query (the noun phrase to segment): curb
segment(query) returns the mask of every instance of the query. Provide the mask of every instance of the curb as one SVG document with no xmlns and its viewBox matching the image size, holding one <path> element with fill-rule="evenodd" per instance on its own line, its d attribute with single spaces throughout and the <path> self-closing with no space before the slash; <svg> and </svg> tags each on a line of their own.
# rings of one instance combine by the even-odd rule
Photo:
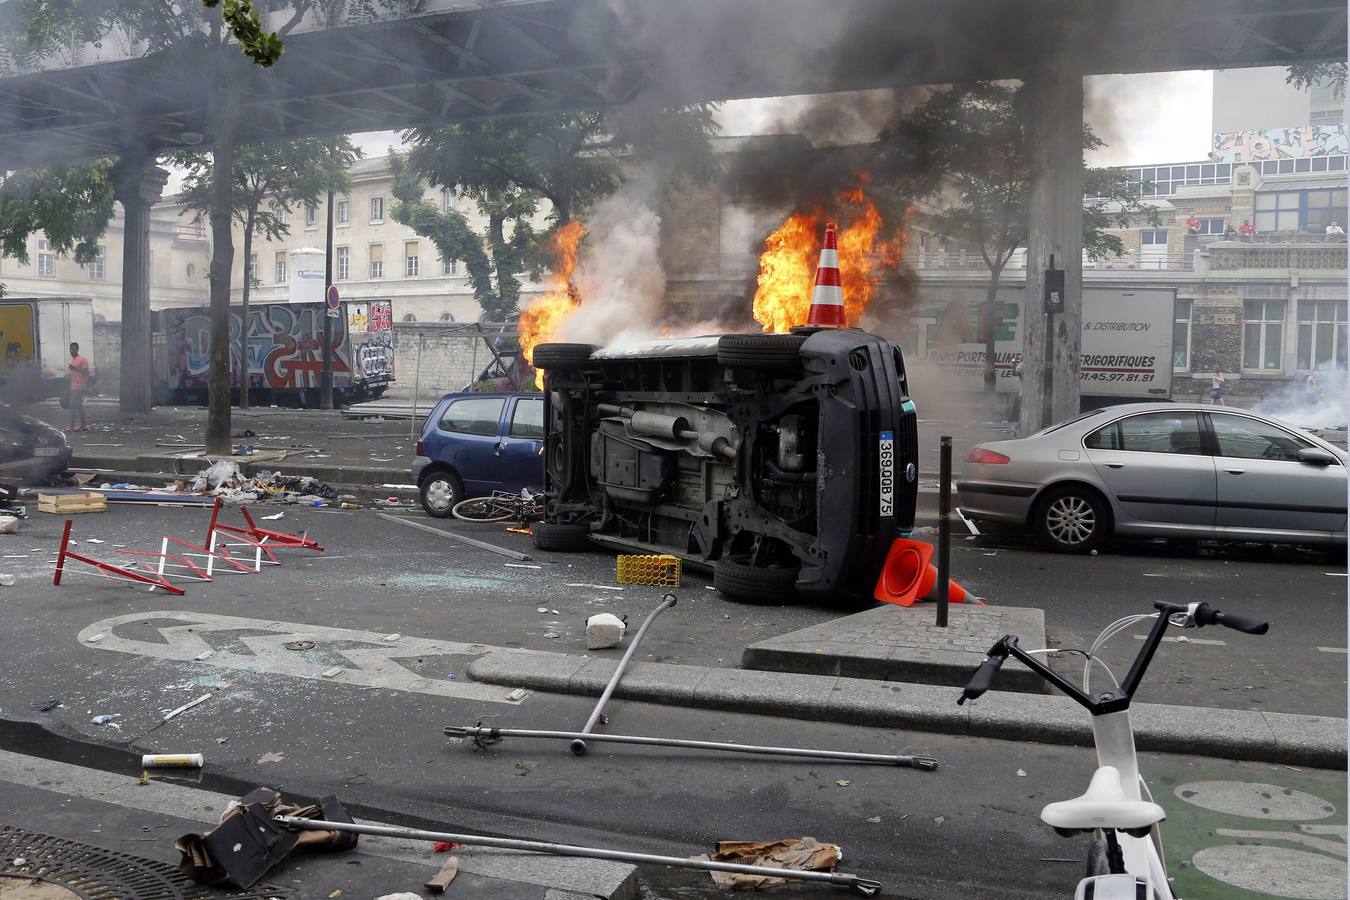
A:
<svg viewBox="0 0 1350 900">
<path fill-rule="evenodd" d="M 633 663 L 614 693 L 618 697 L 662 704 L 986 738 L 1090 747 L 1093 738 L 1086 714 L 1065 697 L 992 691 L 973 704 L 957 706 L 957 688 L 862 679 L 658 663 Z M 1347 719 L 1318 716 L 1139 703 L 1131 706 L 1137 749 L 1330 769 L 1344 769 L 1347 758 Z M 540 651 L 500 650 L 486 654 L 469 665 L 468 674 L 478 681 L 559 693 L 599 696 L 614 671 L 616 661 Z"/>
</svg>

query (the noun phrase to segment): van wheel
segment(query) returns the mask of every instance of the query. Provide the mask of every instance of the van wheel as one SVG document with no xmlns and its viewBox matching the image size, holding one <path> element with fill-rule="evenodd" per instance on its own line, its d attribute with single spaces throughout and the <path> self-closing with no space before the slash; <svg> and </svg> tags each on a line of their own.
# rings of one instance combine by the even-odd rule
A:
<svg viewBox="0 0 1350 900">
<path fill-rule="evenodd" d="M 1107 508 L 1101 497 L 1091 489 L 1075 485 L 1069 485 L 1048 491 L 1036 506 L 1035 524 L 1041 538 L 1053 551 L 1067 553 L 1087 553 L 1100 547 L 1104 542 L 1110 530 Z"/>
<path fill-rule="evenodd" d="M 546 370 L 579 368 L 588 362 L 592 353 L 598 348 L 594 345 L 579 343 L 543 343 L 534 348 L 532 362 L 535 367 Z"/>
<path fill-rule="evenodd" d="M 801 335 L 763 334 L 725 335 L 719 339 L 717 348 L 719 365 L 725 367 L 767 372 L 796 372 L 802 367 L 800 348 L 807 338 Z"/>
<path fill-rule="evenodd" d="M 577 552 L 591 549 L 589 538 L 591 528 L 588 523 L 549 523 L 540 521 L 532 524 L 531 529 L 534 546 L 538 549 L 560 552 Z"/>
<path fill-rule="evenodd" d="M 797 568 L 759 567 L 743 564 L 727 559 L 714 562 L 713 584 L 718 591 L 735 600 L 759 603 L 780 603 L 795 596 L 795 584 L 798 572 Z"/>
<path fill-rule="evenodd" d="M 451 516 L 454 506 L 464 498 L 464 488 L 458 476 L 446 470 L 439 470 L 424 476 L 419 485 L 419 501 L 426 514 L 436 518 L 447 518 Z"/>
</svg>

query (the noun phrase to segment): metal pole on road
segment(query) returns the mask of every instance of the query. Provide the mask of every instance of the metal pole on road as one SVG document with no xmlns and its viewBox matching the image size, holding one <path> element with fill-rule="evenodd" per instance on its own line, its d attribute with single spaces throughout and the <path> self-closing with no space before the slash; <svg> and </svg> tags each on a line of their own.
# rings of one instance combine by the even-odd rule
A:
<svg viewBox="0 0 1350 900">
<path fill-rule="evenodd" d="M 950 518 L 951 498 L 952 436 L 942 436 L 940 440 L 940 478 L 937 575 L 938 585 L 936 627 L 948 627 L 950 563 Z"/>
<path fill-rule="evenodd" d="M 325 294 L 321 312 L 323 316 L 323 334 L 320 407 L 325 410 L 334 409 L 332 344 L 333 336 L 333 318 L 328 307 L 327 295 L 333 284 L 334 200 L 334 192 L 330 189 L 327 193 L 326 235 L 325 254 Z M 330 154 L 334 151 L 330 143 Z"/>
<path fill-rule="evenodd" d="M 601 742 L 648 746 L 665 746 L 685 749 L 721 751 L 754 754 L 808 758 L 909 767 L 930 771 L 936 770 L 938 764 L 935 758 L 922 756 L 882 754 L 752 745 L 654 737 L 521 729 L 503 729 L 487 726 L 445 726 L 445 735 L 487 739 L 489 742 L 508 737 L 555 739 L 565 740 L 579 738 Z"/>
<path fill-rule="evenodd" d="M 661 613 L 676 604 L 678 598 L 673 594 L 668 593 L 662 597 L 661 604 L 648 615 L 631 641 L 580 734 L 585 737 L 590 734 L 599 720 L 605 706 L 619 682 L 626 667 L 652 621 Z M 570 743 L 571 752 L 579 756 L 584 755 L 587 749 L 585 741 L 580 736 Z"/>
<path fill-rule="evenodd" d="M 799 870 L 718 862 L 694 858 L 685 858 L 517 839 L 430 831 L 398 827 L 335 822 L 278 815 L 274 821 L 294 830 L 335 831 L 415 840 L 460 843 L 472 846 L 482 846 L 574 857 L 590 858 L 774 877 L 798 881 L 825 883 L 854 890 L 865 896 L 877 895 L 882 886 L 880 882 L 845 873 Z"/>
</svg>

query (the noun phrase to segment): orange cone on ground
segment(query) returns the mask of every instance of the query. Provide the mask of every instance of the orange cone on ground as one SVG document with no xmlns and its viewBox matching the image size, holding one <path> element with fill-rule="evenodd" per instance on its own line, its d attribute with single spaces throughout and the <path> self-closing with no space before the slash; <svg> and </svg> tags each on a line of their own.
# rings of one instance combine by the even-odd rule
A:
<svg viewBox="0 0 1350 900">
<path fill-rule="evenodd" d="M 931 562 L 935 547 L 927 543 L 901 538 L 893 541 L 874 590 L 874 598 L 880 601 L 909 607 L 919 600 L 936 599 L 937 569 Z M 949 580 L 949 603 L 961 603 L 966 601 L 968 594 L 955 580 Z M 970 596 L 972 602 L 983 603 L 980 599 Z"/>
<path fill-rule="evenodd" d="M 806 325 L 820 327 L 845 327 L 846 323 L 840 276 L 835 223 L 827 223 Z"/>
</svg>

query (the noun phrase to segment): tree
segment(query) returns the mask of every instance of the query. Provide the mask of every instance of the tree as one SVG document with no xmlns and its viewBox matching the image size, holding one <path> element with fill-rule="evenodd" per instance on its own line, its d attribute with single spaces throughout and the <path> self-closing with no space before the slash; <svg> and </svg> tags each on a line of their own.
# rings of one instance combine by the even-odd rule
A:
<svg viewBox="0 0 1350 900">
<path fill-rule="evenodd" d="M 334 139 L 312 138 L 263 142 L 239 146 L 235 156 L 233 178 L 232 217 L 243 229 L 243 258 L 251 259 L 254 234 L 276 240 L 289 234 L 286 216 L 294 207 L 313 206 L 328 191 L 345 192 L 351 183 L 347 168 L 361 155 L 345 135 Z M 186 209 L 209 215 L 213 201 L 214 167 L 211 155 L 200 151 L 186 151 L 176 155 L 173 161 L 185 171 L 181 197 Z M 242 344 L 240 408 L 249 407 L 246 364 L 250 290 L 254 279 L 246 275 L 242 288 L 241 317 L 245 332 L 241 337 Z"/>
<path fill-rule="evenodd" d="M 44 233 L 53 251 L 59 254 L 73 254 L 78 263 L 91 263 L 97 258 L 99 241 L 114 213 L 113 187 L 108 173 L 113 161 L 102 159 L 91 162 L 22 171 L 0 177 L 0 254 L 28 263 L 27 240 L 32 233 L 40 231 Z M 0 297 L 5 292 L 0 284 Z"/>
<path fill-rule="evenodd" d="M 1309 90 L 1315 85 L 1326 84 L 1331 87 L 1337 96 L 1344 98 L 1346 94 L 1347 80 L 1347 61 L 1343 59 L 1301 61 L 1290 65 L 1286 78 L 1287 82 L 1303 90 Z"/>
<path fill-rule="evenodd" d="M 985 303 L 981 304 L 981 331 L 985 345 L 983 381 L 988 394 L 995 390 L 996 299 L 1003 271 L 1017 250 L 1027 244 L 1029 225 L 1027 214 L 1031 176 L 1029 141 L 1018 107 L 1018 89 L 994 83 L 983 82 L 937 92 L 882 138 L 882 145 L 911 156 L 910 164 L 929 176 L 929 197 L 956 200 L 931 217 L 930 224 L 938 234 L 975 245 L 990 273 Z M 1087 168 L 1083 247 L 1091 259 L 1123 254 L 1122 240 L 1105 229 L 1127 227 L 1142 217 L 1153 225 L 1159 224 L 1157 209 L 1144 203 L 1138 190 L 1119 169 Z M 1083 151 L 1095 150 L 1104 144 L 1084 125 Z"/>
</svg>

